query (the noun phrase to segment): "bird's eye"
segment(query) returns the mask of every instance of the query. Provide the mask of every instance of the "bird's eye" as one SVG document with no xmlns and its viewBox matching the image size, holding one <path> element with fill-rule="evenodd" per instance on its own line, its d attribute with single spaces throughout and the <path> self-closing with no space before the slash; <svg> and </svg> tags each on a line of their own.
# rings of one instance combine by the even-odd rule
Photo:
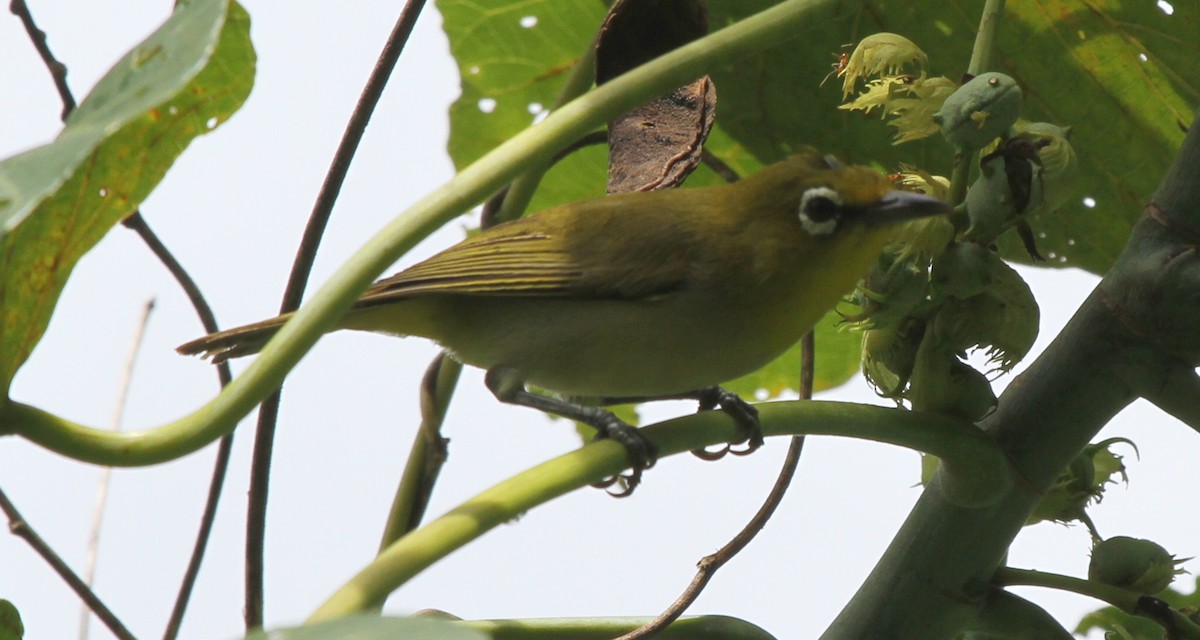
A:
<svg viewBox="0 0 1200 640">
<path fill-rule="evenodd" d="M 831 233 L 837 228 L 842 208 L 842 200 L 839 194 L 831 188 L 825 187 L 816 187 L 806 190 L 801 196 L 799 208 L 799 219 L 805 231 L 812 235 L 827 235 Z"/>
</svg>

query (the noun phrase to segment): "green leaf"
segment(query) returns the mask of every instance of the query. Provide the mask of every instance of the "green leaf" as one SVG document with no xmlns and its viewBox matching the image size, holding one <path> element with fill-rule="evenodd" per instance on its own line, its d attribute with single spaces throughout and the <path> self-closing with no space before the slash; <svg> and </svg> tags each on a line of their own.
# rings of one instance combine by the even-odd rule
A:
<svg viewBox="0 0 1200 640">
<path fill-rule="evenodd" d="M 24 636 L 24 627 L 18 609 L 9 601 L 4 599 L 0 599 L 0 640 L 21 640 Z"/>
<path fill-rule="evenodd" d="M 398 638 L 419 638 L 423 640 L 488 640 L 489 635 L 453 622 L 428 617 L 412 618 L 382 617 L 364 614 L 343 617 L 335 620 L 302 626 L 266 631 L 257 630 L 245 636 L 245 640 L 394 640 Z"/>
<path fill-rule="evenodd" d="M 66 279 L 77 261 L 100 240 L 107 231 L 139 206 L 191 140 L 212 130 L 238 109 L 250 91 L 254 75 L 255 56 L 249 37 L 249 16 L 232 0 L 195 0 L 181 4 L 163 25 L 116 64 L 71 115 L 56 141 L 0 162 L 0 366 L 0 383 L 4 389 L 42 336 Z"/>
<path fill-rule="evenodd" d="M 551 109 L 570 72 L 584 55 L 607 11 L 604 3 L 587 0 L 546 0 L 478 3 L 465 0 L 438 0 L 437 4 L 461 76 L 462 94 L 450 107 L 451 133 L 448 148 L 452 160 L 460 170 L 517 132 L 533 124 L 540 109 Z M 608 156 L 602 146 L 571 156 L 548 174 L 531 207 L 532 212 L 553 204 L 603 195 Z"/>
</svg>

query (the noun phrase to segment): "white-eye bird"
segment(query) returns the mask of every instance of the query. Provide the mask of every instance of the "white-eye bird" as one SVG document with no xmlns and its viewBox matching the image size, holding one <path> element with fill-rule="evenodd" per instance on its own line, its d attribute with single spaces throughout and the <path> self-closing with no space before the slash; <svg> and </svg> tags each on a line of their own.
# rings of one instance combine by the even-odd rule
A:
<svg viewBox="0 0 1200 640">
<path fill-rule="evenodd" d="M 503 401 L 535 407 L 587 423 L 627 446 L 635 470 L 627 485 L 636 484 L 640 470 L 654 463 L 654 447 L 635 430 L 604 409 L 528 392 L 527 383 L 559 394 L 600 399 L 698 398 L 710 407 L 717 404 L 756 430 L 754 408 L 714 386 L 756 370 L 791 347 L 867 273 L 901 222 L 952 211 L 948 204 L 925 195 L 893 190 L 887 178 L 871 168 L 844 165 L 810 151 L 767 167 L 739 182 L 718 187 L 629 193 L 562 205 L 488 229 L 371 286 L 335 327 L 433 339 L 464 363 L 487 369 L 487 386 Z M 285 315 L 216 333 L 178 347 L 180 353 L 209 355 L 215 362 L 258 352 L 290 315 Z M 761 433 L 752 436 L 751 446 L 761 442 Z"/>
</svg>

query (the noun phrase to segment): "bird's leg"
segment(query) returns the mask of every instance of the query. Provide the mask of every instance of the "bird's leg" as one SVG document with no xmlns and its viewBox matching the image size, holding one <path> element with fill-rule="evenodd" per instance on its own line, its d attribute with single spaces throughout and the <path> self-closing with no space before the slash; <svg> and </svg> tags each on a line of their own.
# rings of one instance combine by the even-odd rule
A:
<svg viewBox="0 0 1200 640">
<path fill-rule="evenodd" d="M 523 381 L 514 370 L 507 368 L 493 368 L 486 373 L 485 382 L 496 398 L 502 402 L 533 408 L 586 424 L 596 429 L 596 439 L 606 438 L 614 440 L 626 449 L 631 465 L 629 474 L 611 478 L 594 485 L 604 489 L 620 481 L 625 489 L 611 494 L 617 497 L 629 496 L 640 482 L 642 472 L 655 464 L 658 450 L 638 429 L 624 422 L 610 411 L 597 407 L 584 405 L 534 393 L 527 390 Z"/>
<path fill-rule="evenodd" d="M 705 460 L 717 460 L 730 453 L 741 456 L 751 454 L 763 445 L 764 441 L 757 409 L 734 393 L 719 386 L 712 386 L 692 391 L 662 396 L 644 397 L 622 397 L 604 398 L 601 404 L 626 404 L 657 400 L 691 399 L 699 402 L 701 411 L 719 408 L 731 416 L 737 426 L 745 433 L 746 437 L 743 441 L 747 443 L 745 449 L 735 450 L 728 443 L 715 452 L 704 449 L 694 450 L 693 454 Z"/>
</svg>

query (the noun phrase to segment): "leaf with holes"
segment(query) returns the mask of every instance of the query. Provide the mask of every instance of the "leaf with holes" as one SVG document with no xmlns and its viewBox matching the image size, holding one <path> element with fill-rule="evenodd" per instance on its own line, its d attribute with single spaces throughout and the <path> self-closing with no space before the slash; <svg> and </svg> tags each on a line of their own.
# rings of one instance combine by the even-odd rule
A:
<svg viewBox="0 0 1200 640">
<path fill-rule="evenodd" d="M 1055 0 L 1037 3 L 1010 3 L 1000 24 L 993 69 L 1015 78 L 1024 92 L 1024 119 L 1073 127 L 1070 139 L 1079 160 L 1080 183 L 1070 203 L 1053 213 L 1034 215 L 1031 220 L 1039 247 L 1053 266 L 1072 266 L 1103 274 L 1119 253 L 1131 227 L 1176 154 L 1200 98 L 1200 6 L 1195 3 L 1123 3 L 1116 0 L 1071 1 Z M 835 82 L 820 86 L 836 53 L 844 51 L 843 45 L 882 30 L 906 35 L 929 54 L 930 74 L 958 78 L 966 70 L 978 24 L 981 4 L 959 1 L 943 4 L 933 13 L 922 3 L 874 0 L 859 4 L 839 3 L 795 40 L 753 56 L 726 63 L 711 73 L 722 93 L 718 125 L 760 159 L 769 162 L 785 155 L 799 144 L 809 144 L 853 162 L 876 160 L 889 169 L 903 160 L 940 175 L 950 174 L 952 158 L 947 146 L 935 137 L 893 147 L 888 124 L 877 117 L 836 110 L 842 95 Z M 709 0 L 713 29 L 774 4 L 764 0 Z M 1007 233 L 999 241 L 1005 259 L 1030 262 L 1017 234 Z"/>
<path fill-rule="evenodd" d="M 198 0 L 179 4 L 170 18 L 155 32 L 121 59 L 73 112 L 55 141 L 0 162 L 0 383 L 5 388 L 43 334 L 63 286 L 75 264 L 112 227 L 135 210 L 191 141 L 215 128 L 241 106 L 253 84 L 255 56 L 249 37 L 249 19 L 243 8 L 230 0 Z"/>
</svg>

